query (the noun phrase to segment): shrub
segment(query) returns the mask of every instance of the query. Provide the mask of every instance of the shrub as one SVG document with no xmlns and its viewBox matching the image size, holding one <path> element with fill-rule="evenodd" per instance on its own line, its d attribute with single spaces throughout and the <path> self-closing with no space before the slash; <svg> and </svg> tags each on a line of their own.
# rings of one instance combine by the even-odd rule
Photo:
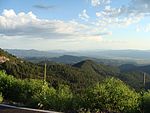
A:
<svg viewBox="0 0 150 113">
<path fill-rule="evenodd" d="M 84 108 L 79 111 L 86 112 L 98 112 L 102 111 L 107 112 L 124 112 L 124 113 L 132 111 L 137 109 L 139 105 L 139 94 L 137 94 L 134 90 L 130 88 L 120 80 L 118 79 L 112 78 L 108 78 L 101 83 L 96 84 L 95 86 L 90 88 L 86 91 L 81 94 L 73 94 L 68 85 L 60 85 L 55 89 L 52 87 L 48 87 L 47 83 L 43 84 L 43 81 L 34 79 L 25 79 L 23 80 L 17 79 L 0 71 L 0 91 L 3 95 L 6 100 L 22 103 L 31 107 L 37 108 L 54 110 L 61 111 L 76 110 L 82 108 Z M 150 91 L 146 93 L 145 93 L 143 97 L 144 102 L 145 106 L 144 106 L 147 111 L 150 106 Z M 0 103 L 2 100 L 2 96 L 0 93 Z"/>
<path fill-rule="evenodd" d="M 144 113 L 150 113 L 150 91 L 148 91 L 144 93 L 143 98 L 143 104 L 142 102 L 143 105 Z"/>
<path fill-rule="evenodd" d="M 103 83 L 100 83 L 95 86 L 95 87 L 88 90 L 87 93 L 85 101 L 85 106 L 87 109 L 89 108 L 93 110 L 96 109 L 101 109 L 99 110 L 104 111 L 106 110 L 110 112 L 128 112 L 133 110 L 137 108 L 139 104 L 139 95 L 133 90 L 132 90 L 120 80 L 118 79 L 113 78 L 109 78 L 105 80 L 104 79 Z"/>
<path fill-rule="evenodd" d="M 14 99 L 17 93 L 18 95 L 18 92 L 15 92 L 14 88 L 17 89 L 16 87 L 19 85 L 16 85 L 16 79 L 14 77 L 6 75 L 4 72 L 0 72 L 0 90 L 2 93 L 5 99 L 9 99 L 13 100 L 13 97 Z"/>
<path fill-rule="evenodd" d="M 51 87 L 50 89 L 47 84 L 46 84 L 42 86 L 42 88 L 41 92 L 37 93 L 35 93 L 32 97 L 32 98 L 30 102 L 30 106 L 38 108 L 47 109 L 55 109 L 55 101 L 56 97 L 55 99 L 56 91 L 55 89 Z"/>
<path fill-rule="evenodd" d="M 60 85 L 58 89 L 57 90 L 51 87 L 49 87 L 46 85 L 44 85 L 42 91 L 40 93 L 36 93 L 32 98 L 32 106 L 36 106 L 36 107 L 44 109 L 48 109 L 60 111 L 64 111 L 70 109 L 72 105 L 71 103 L 72 101 L 72 94 L 68 86 L 66 85 Z"/>
<path fill-rule="evenodd" d="M 63 111 L 68 110 L 72 108 L 72 101 L 73 95 L 71 91 L 69 86 L 65 85 L 59 85 L 59 86 L 56 92 L 57 93 L 56 98 L 57 109 L 61 111 Z"/>
<path fill-rule="evenodd" d="M 3 100 L 3 98 L 1 92 L 0 95 L 0 104 Z"/>
</svg>

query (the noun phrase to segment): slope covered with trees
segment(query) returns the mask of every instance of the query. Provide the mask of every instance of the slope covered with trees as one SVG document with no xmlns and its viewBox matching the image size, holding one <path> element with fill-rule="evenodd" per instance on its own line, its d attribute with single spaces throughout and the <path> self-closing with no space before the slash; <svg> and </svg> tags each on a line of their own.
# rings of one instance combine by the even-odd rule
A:
<svg viewBox="0 0 150 113">
<path fill-rule="evenodd" d="M 142 97 L 140 93 L 135 92 L 143 90 L 143 74 L 144 70 L 136 71 L 123 71 L 118 67 L 110 66 L 102 64 L 95 63 L 94 61 L 88 60 L 82 61 L 73 65 L 69 65 L 58 63 L 51 62 L 47 61 L 41 62 L 37 64 L 31 63 L 24 60 L 16 57 L 0 49 L 0 57 L 4 57 L 10 60 L 6 60 L 0 63 L 0 70 L 0 103 L 4 99 L 4 100 L 9 100 L 9 102 L 16 102 L 26 106 L 37 108 L 54 110 L 59 111 L 67 111 L 75 112 L 73 111 L 84 112 L 94 112 L 92 113 L 101 112 L 121 112 L 125 113 L 134 112 L 138 113 L 141 109 L 141 104 L 145 103 L 145 108 L 148 112 L 149 104 L 149 92 L 144 93 Z M 44 66 L 45 62 L 47 65 L 47 70 L 46 83 L 43 78 L 44 74 Z M 150 77 L 147 72 L 146 79 L 146 88 L 149 89 Z M 136 91 L 133 89 L 135 87 Z"/>
<path fill-rule="evenodd" d="M 28 78 L 39 79 L 43 79 L 44 71 L 44 63 L 47 63 L 47 81 L 51 87 L 52 86 L 57 87 L 60 83 L 70 85 L 71 89 L 75 89 L 77 91 L 83 89 L 87 87 L 95 84 L 100 81 L 101 81 L 105 78 L 110 76 L 119 78 L 134 88 L 139 89 L 143 86 L 143 82 L 142 76 L 143 78 L 143 73 L 141 73 L 146 71 L 144 70 L 148 70 L 147 66 L 143 66 L 141 71 L 137 70 L 128 71 L 124 70 L 127 68 L 128 70 L 134 68 L 131 66 L 124 66 L 117 68 L 119 67 L 110 66 L 102 64 L 95 63 L 94 61 L 89 60 L 85 60 L 80 62 L 73 65 L 70 65 L 45 61 L 38 64 L 31 63 L 22 59 L 16 57 L 6 52 L 1 49 L 0 52 L 0 56 L 4 56 L 10 60 L 0 64 L 0 68 L 1 70 L 5 70 L 7 74 L 11 74 L 17 78 L 23 79 Z M 150 78 L 149 73 L 147 73 L 146 78 L 146 87 L 150 89 Z"/>
</svg>

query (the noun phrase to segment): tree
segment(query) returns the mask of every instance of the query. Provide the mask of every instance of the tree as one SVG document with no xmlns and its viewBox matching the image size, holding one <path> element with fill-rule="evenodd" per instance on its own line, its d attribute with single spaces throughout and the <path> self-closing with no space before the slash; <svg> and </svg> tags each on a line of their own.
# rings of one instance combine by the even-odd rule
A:
<svg viewBox="0 0 150 113">
<path fill-rule="evenodd" d="M 110 112 L 128 112 L 133 110 L 137 108 L 139 104 L 139 94 L 138 94 L 132 89 L 131 89 L 120 80 L 118 79 L 112 78 L 108 78 L 101 83 L 96 84 L 93 88 L 90 88 L 87 92 L 87 98 L 85 100 L 86 108 L 89 108 L 93 110 L 96 109 L 100 109 L 102 111 L 108 110 Z"/>
</svg>

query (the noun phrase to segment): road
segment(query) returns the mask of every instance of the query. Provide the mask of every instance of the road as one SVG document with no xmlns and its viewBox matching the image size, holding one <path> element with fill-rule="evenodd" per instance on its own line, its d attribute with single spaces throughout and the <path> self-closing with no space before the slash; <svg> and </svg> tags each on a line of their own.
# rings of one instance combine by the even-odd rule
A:
<svg viewBox="0 0 150 113">
<path fill-rule="evenodd" d="M 0 104 L 0 113 L 59 113 L 61 112 L 57 112 L 42 110 L 32 109 L 28 108 L 18 107 L 8 105 Z"/>
</svg>

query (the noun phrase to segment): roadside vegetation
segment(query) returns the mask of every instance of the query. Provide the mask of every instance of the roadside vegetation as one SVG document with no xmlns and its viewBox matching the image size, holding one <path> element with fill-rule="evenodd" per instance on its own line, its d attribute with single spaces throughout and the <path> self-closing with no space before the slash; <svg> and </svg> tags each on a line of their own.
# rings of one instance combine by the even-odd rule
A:
<svg viewBox="0 0 150 113">
<path fill-rule="evenodd" d="M 2 96 L 0 93 L 0 101 L 1 103 L 4 97 L 4 101 L 9 101 L 10 103 L 15 102 L 19 104 L 17 105 L 23 105 L 27 107 L 37 108 L 51 110 L 60 111 L 71 112 L 90 113 L 101 113 L 99 112 L 108 113 L 137 113 L 141 111 L 143 106 L 141 105 L 144 104 L 144 109 L 145 113 L 149 113 L 150 101 L 150 91 L 145 92 L 143 96 L 141 98 L 141 94 L 136 92 L 136 91 L 128 86 L 120 80 L 115 78 L 107 78 L 102 82 L 94 85 L 81 92 L 76 93 L 72 91 L 68 85 L 59 84 L 58 87 L 53 87 L 48 85 L 48 83 L 41 80 L 33 79 L 23 79 L 25 80 L 18 79 L 10 75 L 8 75 L 4 72 L 0 70 L 0 92 L 2 92 Z"/>
<path fill-rule="evenodd" d="M 1 92 L 0 95 L 0 104 L 3 100 L 3 98 Z"/>
</svg>

